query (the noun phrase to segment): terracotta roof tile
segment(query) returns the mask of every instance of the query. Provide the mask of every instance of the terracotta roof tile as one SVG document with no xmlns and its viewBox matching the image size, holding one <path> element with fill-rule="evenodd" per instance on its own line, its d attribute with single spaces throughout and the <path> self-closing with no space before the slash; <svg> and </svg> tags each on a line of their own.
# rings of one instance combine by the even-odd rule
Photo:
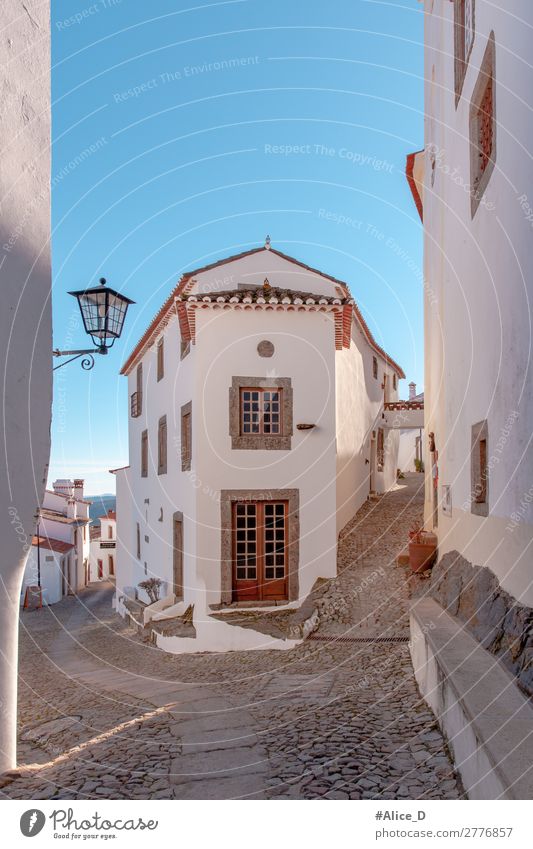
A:
<svg viewBox="0 0 533 849">
<path fill-rule="evenodd" d="M 74 545 L 63 541 L 48 537 L 33 536 L 32 541 L 32 546 L 43 548 L 54 551 L 58 553 L 65 553 L 74 548 Z"/>
<path fill-rule="evenodd" d="M 178 296 L 186 294 L 186 288 L 194 276 L 209 270 L 263 251 L 274 254 L 298 266 L 333 282 L 342 288 L 346 299 L 351 298 L 349 287 L 346 283 L 273 248 L 266 248 L 262 246 L 223 259 L 185 273 L 180 279 L 126 360 L 121 370 L 121 374 L 128 374 L 134 366 L 138 357 L 143 355 L 144 351 L 155 338 L 162 325 L 167 323 L 176 310 L 175 300 Z M 397 372 L 400 378 L 406 377 L 403 370 L 376 342 L 356 304 L 354 304 L 355 315 L 365 337 L 372 348 L 386 360 Z M 322 296 L 315 293 L 308 296 L 319 300 Z M 238 290 L 238 295 L 245 294 L 244 290 Z"/>
</svg>

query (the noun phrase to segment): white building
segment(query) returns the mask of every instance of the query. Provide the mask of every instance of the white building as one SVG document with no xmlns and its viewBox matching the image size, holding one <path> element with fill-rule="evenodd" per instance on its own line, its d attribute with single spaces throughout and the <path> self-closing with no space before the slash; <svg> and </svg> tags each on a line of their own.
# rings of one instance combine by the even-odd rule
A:
<svg viewBox="0 0 533 849">
<path fill-rule="evenodd" d="M 3 365 L 3 414 L 0 418 L 0 537 L 2 541 L 0 565 L 0 690 L 2 694 L 2 709 L 0 713 L 0 772 L 14 767 L 16 762 L 16 711 L 19 608 L 19 595 L 29 548 L 34 530 L 35 516 L 44 492 L 49 458 L 52 389 L 51 276 L 49 242 L 50 234 L 50 7 L 48 0 L 4 0 L 0 5 L 0 61 L 3 69 L 0 132 L 2 143 L 0 182 L 2 209 L 0 221 L 0 287 L 2 302 L 0 313 L 0 360 Z"/>
<path fill-rule="evenodd" d="M 224 623 L 217 623 L 216 640 L 203 639 L 202 622 L 208 622 L 212 606 L 225 608 L 233 604 L 298 606 L 319 578 L 335 576 L 337 535 L 372 491 L 383 492 L 395 482 L 398 432 L 387 434 L 383 421 L 383 401 L 396 401 L 402 371 L 373 338 L 346 284 L 275 250 L 266 245 L 184 274 L 126 361 L 122 372 L 128 376 L 130 403 L 129 436 L 130 466 L 117 471 L 117 597 L 151 575 L 164 580 L 163 593 L 195 607 L 196 647 L 225 647 Z M 228 632 L 242 631 L 243 648 L 254 633 L 247 629 L 226 628 Z"/>
<path fill-rule="evenodd" d="M 91 527 L 89 579 L 91 582 L 114 579 L 115 575 L 116 549 L 116 513 L 109 509 L 106 516 L 99 518 L 100 525 Z"/>
<path fill-rule="evenodd" d="M 518 688 L 533 695 L 531 612 L 533 604 L 533 500 L 531 310 L 533 295 L 533 162 L 530 151 L 533 132 L 531 40 L 533 5 L 525 0 L 496 4 L 483 0 L 425 1 L 425 149 L 408 157 L 407 174 L 424 225 L 425 406 L 428 459 L 426 466 L 426 526 L 438 534 L 439 558 L 432 575 L 430 599 L 416 606 L 413 617 L 414 641 L 413 657 L 419 684 L 448 735 L 467 790 L 475 798 L 532 798 L 533 790 L 529 769 L 533 756 L 533 713 Z M 449 645 L 454 646 L 453 664 L 444 666 Z"/>
<path fill-rule="evenodd" d="M 27 587 L 37 585 L 39 573 L 44 604 L 53 604 L 66 595 L 73 595 L 86 586 L 89 580 L 90 523 L 89 510 L 91 502 L 84 499 L 83 494 L 84 481 L 80 479 L 73 480 L 58 480 L 53 483 L 53 489 L 45 491 L 42 507 L 39 512 L 36 533 L 33 539 L 24 575 L 21 598 L 23 604 Z"/>
<path fill-rule="evenodd" d="M 21 598 L 21 603 L 26 606 L 26 593 L 29 592 L 29 605 L 33 596 L 34 604 L 50 605 L 60 601 L 68 592 L 67 576 L 70 562 L 74 555 L 74 543 L 40 535 L 34 535 L 24 575 Z M 35 589 L 40 587 L 40 591 Z"/>
<path fill-rule="evenodd" d="M 425 459 L 426 447 L 423 427 L 411 427 L 409 428 L 400 428 L 398 455 L 398 469 L 402 472 L 422 471 L 425 467 Z M 423 410 L 424 398 L 424 392 L 416 394 L 416 383 L 412 382 L 409 385 L 409 399 L 411 409 L 416 409 L 416 405 L 420 405 Z"/>
</svg>

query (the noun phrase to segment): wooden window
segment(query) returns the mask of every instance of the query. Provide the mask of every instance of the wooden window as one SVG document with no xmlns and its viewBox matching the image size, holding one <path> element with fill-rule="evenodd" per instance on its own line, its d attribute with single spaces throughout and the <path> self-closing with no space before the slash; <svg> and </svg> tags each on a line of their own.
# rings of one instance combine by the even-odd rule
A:
<svg viewBox="0 0 533 849">
<path fill-rule="evenodd" d="M 397 388 L 397 376 L 395 372 L 393 375 L 393 389 L 396 390 Z"/>
<path fill-rule="evenodd" d="M 141 477 L 148 477 L 148 431 L 144 430 L 141 434 Z"/>
<path fill-rule="evenodd" d="M 98 566 L 98 577 L 99 579 L 103 578 L 103 561 L 100 559 L 99 558 L 97 562 Z"/>
<path fill-rule="evenodd" d="M 159 475 L 167 473 L 167 420 L 165 415 L 159 419 L 158 430 L 158 473 Z"/>
<path fill-rule="evenodd" d="M 136 553 L 137 559 L 141 560 L 141 537 L 140 524 L 136 522 Z"/>
<path fill-rule="evenodd" d="M 471 215 L 474 216 L 490 178 L 494 166 L 496 155 L 495 85 L 495 45 L 493 32 L 491 34 L 473 94 L 470 111 L 471 188 Z"/>
<path fill-rule="evenodd" d="M 131 416 L 136 417 L 140 416 L 142 412 L 143 388 L 143 367 L 141 362 L 137 367 L 136 376 L 136 390 L 131 397 Z"/>
<path fill-rule="evenodd" d="M 181 408 L 181 464 L 182 471 L 187 471 L 191 469 L 192 455 L 192 404 L 189 402 Z"/>
<path fill-rule="evenodd" d="M 235 600 L 264 600 L 285 599 L 287 595 L 288 548 L 287 531 L 287 501 L 252 501 L 250 502 L 236 502 L 233 506 L 234 568 L 234 582 L 233 595 Z"/>
<path fill-rule="evenodd" d="M 110 576 L 114 576 L 115 572 L 114 567 L 114 557 L 111 555 L 109 555 L 108 564 L 109 562 L 109 574 Z"/>
<path fill-rule="evenodd" d="M 471 513 L 482 516 L 487 516 L 489 511 L 488 497 L 489 493 L 489 468 L 488 445 L 488 426 L 486 421 L 477 422 L 472 428 L 471 441 Z"/>
<path fill-rule="evenodd" d="M 479 479 L 476 488 L 476 499 L 477 503 L 485 503 L 487 499 L 487 439 L 480 439 L 478 448 L 479 452 L 479 470 L 480 468 Z"/>
<path fill-rule="evenodd" d="M 164 374 L 164 338 L 161 338 L 157 345 L 157 380 L 158 382 L 163 378 Z"/>
<path fill-rule="evenodd" d="M 175 512 L 173 519 L 173 590 L 176 600 L 183 599 L 183 514 L 180 512 Z"/>
<path fill-rule="evenodd" d="M 454 62 L 455 84 L 455 93 L 456 107 L 460 98 L 475 34 L 475 0 L 454 0 L 454 39 L 455 51 Z"/>
<path fill-rule="evenodd" d="M 384 428 L 378 428 L 377 435 L 377 454 L 376 456 L 378 468 L 383 469 L 385 457 L 384 454 Z"/>
<path fill-rule="evenodd" d="M 242 388 L 240 392 L 240 435 L 260 434 L 267 435 L 279 435 L 282 431 L 282 389 L 274 388 Z"/>
<path fill-rule="evenodd" d="M 293 430 L 293 393 L 291 378 L 255 376 L 233 376 L 229 394 L 229 430 L 231 438 L 231 446 L 233 450 L 290 450 Z"/>
<path fill-rule="evenodd" d="M 377 357 L 373 356 L 373 375 L 374 379 L 378 379 L 378 364 Z"/>
<path fill-rule="evenodd" d="M 87 535 L 87 529 L 85 524 L 83 527 L 83 541 L 86 541 Z"/>
<path fill-rule="evenodd" d="M 113 530 L 111 525 L 109 525 L 108 528 L 108 539 L 112 539 L 113 537 Z"/>
</svg>

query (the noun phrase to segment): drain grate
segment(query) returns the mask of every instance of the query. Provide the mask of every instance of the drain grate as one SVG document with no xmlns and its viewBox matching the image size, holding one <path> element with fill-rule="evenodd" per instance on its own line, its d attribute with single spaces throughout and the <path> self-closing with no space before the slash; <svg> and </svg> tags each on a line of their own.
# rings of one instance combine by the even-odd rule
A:
<svg viewBox="0 0 533 849">
<path fill-rule="evenodd" d="M 309 640 L 322 642 L 333 643 L 337 642 L 342 643 L 408 643 L 410 638 L 407 636 L 399 636 L 381 637 L 377 636 L 351 637 L 339 635 L 340 636 L 330 635 L 332 636 L 311 634 L 307 639 Z"/>
</svg>

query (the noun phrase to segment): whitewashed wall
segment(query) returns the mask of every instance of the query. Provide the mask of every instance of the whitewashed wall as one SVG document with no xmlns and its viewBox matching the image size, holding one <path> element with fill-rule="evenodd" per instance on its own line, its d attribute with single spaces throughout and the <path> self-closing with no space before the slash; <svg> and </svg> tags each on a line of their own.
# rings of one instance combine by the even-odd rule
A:
<svg viewBox="0 0 533 849">
<path fill-rule="evenodd" d="M 62 562 L 69 556 L 41 547 L 40 556 L 40 567 L 43 604 L 49 605 L 57 603 L 63 597 L 62 586 Z M 26 586 L 38 585 L 38 558 L 36 546 L 32 546 L 26 565 L 22 586 L 21 599 L 23 605 Z"/>
<path fill-rule="evenodd" d="M 461 97 L 456 110 L 454 92 L 453 3 L 426 3 L 425 104 L 427 114 L 425 134 L 426 159 L 424 197 L 425 255 L 424 259 L 426 364 L 425 386 L 426 432 L 434 431 L 439 455 L 439 482 L 452 487 L 452 517 L 439 515 L 439 553 L 457 549 L 471 562 L 491 567 L 505 589 L 525 604 L 533 604 L 531 545 L 533 541 L 533 455 L 530 448 L 533 401 L 531 363 L 531 307 L 533 288 L 532 220 L 533 194 L 533 164 L 529 149 L 533 135 L 531 43 L 532 3 L 516 0 L 510 4 L 476 3 L 476 33 Z M 468 187 L 470 181 L 469 106 L 490 31 L 496 36 L 496 163 L 482 202 L 472 220 Z M 487 418 L 489 431 L 489 515 L 486 519 L 470 514 L 470 465 L 471 425 Z M 431 185 L 431 144 L 438 156 Z M 430 523 L 431 505 L 426 501 L 426 516 Z M 512 527 L 514 515 L 519 517 L 516 527 Z"/>
<path fill-rule="evenodd" d="M 51 281 L 49 247 L 50 112 L 49 3 L 42 0 L 4 0 L 0 6 L 0 62 L 5 70 L 2 81 L 0 113 L 0 135 L 2 142 L 0 165 L 0 196 L 2 200 L 0 223 L 0 287 L 2 302 L 0 313 L 0 354 L 4 375 L 4 414 L 0 419 L 0 534 L 2 540 L 0 594 L 1 622 L 0 687 L 2 691 L 2 710 L 0 714 L 0 771 L 15 766 L 16 678 L 19 597 L 24 567 L 32 536 L 35 514 L 43 496 L 49 456 L 52 385 L 51 376 L 51 322 L 50 297 Z"/>
</svg>

